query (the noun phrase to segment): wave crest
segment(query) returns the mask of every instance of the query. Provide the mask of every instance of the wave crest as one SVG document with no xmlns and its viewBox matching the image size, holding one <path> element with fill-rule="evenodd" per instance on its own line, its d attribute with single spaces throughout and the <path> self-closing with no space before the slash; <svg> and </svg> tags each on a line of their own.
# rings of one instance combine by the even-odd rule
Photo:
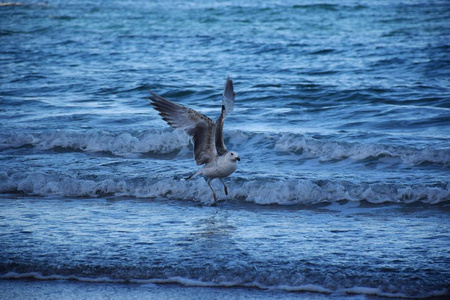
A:
<svg viewBox="0 0 450 300">
<path fill-rule="evenodd" d="M 299 134 L 287 133 L 264 133 L 235 130 L 225 132 L 225 139 L 230 149 L 239 150 L 244 149 L 248 153 L 270 156 L 274 151 L 285 152 L 296 155 L 303 159 L 316 159 L 322 162 L 329 162 L 345 160 L 362 161 L 373 160 L 378 162 L 387 163 L 386 159 L 391 159 L 391 163 L 400 163 L 410 166 L 429 164 L 450 167 L 450 149 L 442 149 L 426 148 L 420 149 L 409 146 L 402 146 L 386 145 L 375 143 L 370 144 L 318 139 Z M 116 156 L 129 157 L 144 155 L 149 153 L 158 154 L 165 154 L 177 152 L 191 144 L 191 139 L 187 134 L 179 130 L 164 129 L 164 130 L 122 131 L 108 131 L 104 130 L 80 132 L 76 131 L 30 132 L 0 133 L 0 150 L 30 147 L 43 151 L 52 150 L 58 150 L 109 153 Z"/>
<path fill-rule="evenodd" d="M 283 179 L 251 178 L 253 179 L 231 178 L 227 183 L 229 193 L 228 197 L 223 194 L 223 187 L 219 181 L 213 181 L 213 186 L 218 194 L 219 199 L 230 201 L 243 201 L 263 205 L 275 204 L 287 205 L 331 203 L 344 200 L 353 201 L 367 201 L 371 203 L 420 203 L 435 204 L 450 201 L 450 183 L 445 183 L 429 185 L 422 184 L 370 183 L 339 180 Z M 27 195 L 50 196 L 55 195 L 67 197 L 103 197 L 108 196 L 146 198 L 164 198 L 195 201 L 203 203 L 211 203 L 212 196 L 205 182 L 200 178 L 187 181 L 174 178 L 131 178 L 81 179 L 62 174 L 52 174 L 38 173 L 28 174 L 21 172 L 10 174 L 0 171 L 0 193 L 19 193 Z"/>
<path fill-rule="evenodd" d="M 103 131 L 72 132 L 68 131 L 40 132 L 22 132 L 9 134 L 5 133 L 0 136 L 0 148 L 17 148 L 27 146 L 32 146 L 40 150 L 48 150 L 61 148 L 89 152 L 108 152 L 120 156 L 127 156 L 151 152 L 162 154 L 168 153 L 179 150 L 189 144 L 189 137 L 184 133 L 180 131 L 157 130 L 153 131 L 117 132 Z"/>
<path fill-rule="evenodd" d="M 386 157 L 399 159 L 403 163 L 409 165 L 419 165 L 428 163 L 433 164 L 439 164 L 449 168 L 450 164 L 450 149 L 434 149 L 430 148 L 420 149 L 409 147 L 378 144 L 369 144 L 329 141 L 324 141 L 293 134 L 284 134 L 276 141 L 275 148 L 281 151 L 300 153 L 309 158 L 317 158 L 321 161 L 328 161 L 348 159 L 359 161 L 370 159 L 379 159 Z"/>
</svg>

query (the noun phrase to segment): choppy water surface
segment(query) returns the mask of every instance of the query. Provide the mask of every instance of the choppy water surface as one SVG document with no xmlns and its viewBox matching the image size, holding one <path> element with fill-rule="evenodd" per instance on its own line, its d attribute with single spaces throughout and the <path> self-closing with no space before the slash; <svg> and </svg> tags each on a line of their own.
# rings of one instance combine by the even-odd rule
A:
<svg viewBox="0 0 450 300">
<path fill-rule="evenodd" d="M 288 291 L 312 291 L 327 294 L 352 293 L 385 296 L 426 297 L 448 293 L 450 261 L 449 207 L 450 193 L 450 64 L 449 59 L 450 7 L 447 1 L 362 2 L 348 1 L 265 1 L 264 5 L 243 2 L 111 1 L 103 3 L 83 1 L 25 2 L 0 6 L 0 127 L 0 150 L 1 236 L 0 268 L 3 278 L 58 278 L 121 282 L 175 282 L 187 285 L 272 288 Z M 216 118 L 219 114 L 222 88 L 228 74 L 234 80 L 236 95 L 235 110 L 225 123 L 225 137 L 228 148 L 239 152 L 242 159 L 237 172 L 226 179 L 230 194 L 225 197 L 219 182 L 214 182 L 219 198 L 219 207 L 209 207 L 213 197 L 203 180 L 181 181 L 197 169 L 192 157 L 192 145 L 187 135 L 169 128 L 152 108 L 146 98 L 148 89 Z"/>
</svg>

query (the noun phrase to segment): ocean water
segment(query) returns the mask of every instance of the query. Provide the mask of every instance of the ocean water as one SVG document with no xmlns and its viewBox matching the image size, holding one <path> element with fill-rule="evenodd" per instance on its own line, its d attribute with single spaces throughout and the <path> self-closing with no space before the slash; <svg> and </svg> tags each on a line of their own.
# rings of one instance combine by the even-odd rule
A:
<svg viewBox="0 0 450 300">
<path fill-rule="evenodd" d="M 248 289 L 258 290 L 258 298 L 289 296 L 426 298 L 450 295 L 450 5 L 448 1 L 266 1 L 257 4 L 246 1 L 78 1 L 0 3 L 0 278 L 4 280 L 73 280 L 87 283 L 151 285 L 175 284 L 179 287 L 226 288 L 236 298 Z M 225 180 L 230 194 L 225 196 L 220 182 L 213 181 L 220 203 L 213 208 L 211 192 L 203 179 L 182 180 L 197 170 L 189 137 L 184 132 L 173 130 L 162 120 L 146 98 L 150 90 L 173 101 L 198 110 L 215 120 L 220 115 L 221 95 L 227 75 L 233 79 L 236 94 L 235 111 L 225 121 L 224 137 L 228 148 L 239 153 L 241 160 L 237 171 Z"/>
</svg>

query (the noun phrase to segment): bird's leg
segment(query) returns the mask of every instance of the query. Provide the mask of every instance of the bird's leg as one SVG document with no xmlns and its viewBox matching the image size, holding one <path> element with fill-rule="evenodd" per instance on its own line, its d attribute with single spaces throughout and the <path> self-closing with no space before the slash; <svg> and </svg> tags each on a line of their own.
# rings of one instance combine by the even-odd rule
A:
<svg viewBox="0 0 450 300">
<path fill-rule="evenodd" d="M 207 183 L 211 190 L 213 195 L 214 201 L 215 206 L 217 203 L 217 198 L 215 192 L 210 183 L 211 181 L 211 179 L 209 179 L 208 178 Z"/>
<path fill-rule="evenodd" d="M 224 191 L 227 196 L 228 194 L 228 192 L 227 187 L 223 181 L 222 178 L 219 178 L 222 183 L 224 186 Z"/>
</svg>

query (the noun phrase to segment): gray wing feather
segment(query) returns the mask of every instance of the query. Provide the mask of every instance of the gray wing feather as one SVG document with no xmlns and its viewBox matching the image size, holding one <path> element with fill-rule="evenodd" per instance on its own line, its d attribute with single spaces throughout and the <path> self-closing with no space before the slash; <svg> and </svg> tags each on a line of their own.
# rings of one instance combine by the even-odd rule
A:
<svg viewBox="0 0 450 300">
<path fill-rule="evenodd" d="M 219 156 L 228 152 L 223 140 L 223 129 L 225 117 L 233 112 L 234 106 L 234 101 L 235 95 L 233 87 L 233 81 L 228 77 L 225 85 L 222 100 L 222 108 L 220 117 L 216 121 L 216 131 L 215 138 L 216 148 Z"/>
<path fill-rule="evenodd" d="M 222 100 L 222 105 L 225 106 L 225 116 L 231 114 L 234 108 L 235 93 L 234 91 L 233 84 L 232 80 L 228 77 L 226 82 L 225 85 Z"/>
<path fill-rule="evenodd" d="M 194 147 L 194 156 L 197 164 L 199 165 L 211 162 L 217 156 L 217 152 L 215 142 L 215 138 L 216 124 L 208 117 L 194 110 L 172 102 L 154 93 L 150 92 L 152 96 L 148 97 L 152 102 L 152 104 L 166 122 L 174 128 L 178 128 L 183 130 L 193 137 Z"/>
</svg>

